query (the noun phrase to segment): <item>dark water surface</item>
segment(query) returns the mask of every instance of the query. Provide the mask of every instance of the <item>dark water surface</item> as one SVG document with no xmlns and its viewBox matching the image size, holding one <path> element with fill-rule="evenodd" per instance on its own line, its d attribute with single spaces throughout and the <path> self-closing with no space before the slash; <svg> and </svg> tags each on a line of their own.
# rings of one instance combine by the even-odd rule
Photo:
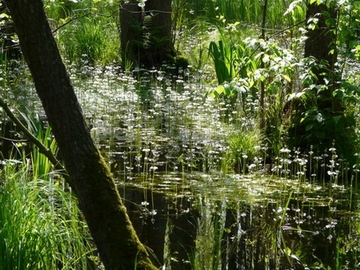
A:
<svg viewBox="0 0 360 270">
<path fill-rule="evenodd" d="M 350 195 L 349 190 L 336 189 L 330 198 L 325 187 L 315 191 L 310 190 L 301 192 L 291 191 L 284 192 L 276 191 L 254 191 L 243 182 L 259 180 L 253 179 L 233 179 L 237 184 L 228 193 L 226 185 L 221 188 L 217 183 L 203 183 L 204 179 L 194 180 L 194 188 L 189 187 L 176 193 L 166 188 L 162 191 L 159 183 L 145 187 L 120 185 L 120 189 L 132 220 L 141 239 L 153 251 L 160 263 L 166 265 L 165 269 L 359 269 L 359 220 L 357 195 Z M 271 183 L 271 178 L 257 183 L 262 186 Z M 247 192 L 259 192 L 258 194 L 246 195 Z"/>
</svg>

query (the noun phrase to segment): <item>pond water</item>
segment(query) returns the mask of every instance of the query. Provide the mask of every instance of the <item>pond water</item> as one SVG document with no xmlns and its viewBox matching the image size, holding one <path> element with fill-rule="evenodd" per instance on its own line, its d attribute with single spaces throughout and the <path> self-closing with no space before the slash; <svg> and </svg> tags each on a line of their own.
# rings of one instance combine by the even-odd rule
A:
<svg viewBox="0 0 360 270">
<path fill-rule="evenodd" d="M 204 71 L 199 71 L 195 75 L 171 76 L 162 71 L 141 71 L 141 76 L 123 74 L 112 68 L 99 71 L 88 68 L 86 78 L 74 73 L 72 80 L 85 115 L 91 126 L 93 138 L 108 160 L 133 223 L 142 241 L 164 269 L 360 269 L 360 217 L 356 174 L 352 179 L 352 185 L 348 183 L 307 181 L 301 171 L 293 176 L 280 173 L 276 176 L 269 174 L 263 156 L 256 157 L 250 167 L 255 169 L 244 174 L 231 172 L 226 166 L 227 136 L 240 128 L 250 128 L 256 124 L 250 114 L 244 114 L 244 104 L 238 104 L 232 107 L 225 103 L 213 99 L 205 94 L 214 86 L 208 83 L 213 78 Z M 300 167 L 302 162 L 296 157 L 285 163 Z M 258 105 L 249 99 L 246 107 L 254 109 Z"/>
</svg>

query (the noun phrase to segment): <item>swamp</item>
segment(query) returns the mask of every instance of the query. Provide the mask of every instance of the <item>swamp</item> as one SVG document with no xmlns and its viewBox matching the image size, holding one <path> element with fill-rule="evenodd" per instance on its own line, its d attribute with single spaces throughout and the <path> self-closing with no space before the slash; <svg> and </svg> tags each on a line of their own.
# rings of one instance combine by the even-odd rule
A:
<svg viewBox="0 0 360 270">
<path fill-rule="evenodd" d="M 153 263 L 160 269 L 184 270 L 189 269 L 360 269 L 360 217 L 359 102 L 360 54 L 359 35 L 360 5 L 355 1 L 253 1 L 237 0 L 211 1 L 172 0 L 172 27 L 174 47 L 186 61 L 186 66 L 170 61 L 152 67 L 136 66 L 133 60 L 119 53 L 119 3 L 102 0 L 69 1 L 44 1 L 44 6 L 65 65 L 93 139 L 110 168 L 120 195 L 140 240 L 146 247 Z M 76 197 L 62 175 L 17 125 L 11 122 L 4 106 L 9 107 L 35 137 L 61 159 L 61 151 L 57 145 L 25 61 L 20 57 L 3 53 L 0 72 L 0 99 L 6 103 L 1 110 L 0 231 L 0 269 L 106 269 L 102 263 L 85 219 L 78 206 Z M 329 45 L 318 50 L 328 52 L 322 60 L 316 50 L 307 48 L 310 39 L 313 46 Z M 323 36 L 314 30 L 324 22 L 330 34 Z M 320 44 L 312 40 L 312 30 L 322 39 Z M 146 1 L 135 1 L 145 14 Z M 1 36 L 5 44 L 9 37 Z M 13 35 L 10 41 L 18 45 Z"/>
</svg>

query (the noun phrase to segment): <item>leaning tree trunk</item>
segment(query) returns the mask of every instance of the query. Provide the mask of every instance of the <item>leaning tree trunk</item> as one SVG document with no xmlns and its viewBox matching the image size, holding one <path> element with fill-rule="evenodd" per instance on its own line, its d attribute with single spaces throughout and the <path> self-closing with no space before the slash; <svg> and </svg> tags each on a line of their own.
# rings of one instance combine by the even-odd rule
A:
<svg viewBox="0 0 360 270">
<path fill-rule="evenodd" d="M 165 62 L 174 63 L 174 57 L 176 56 L 172 39 L 172 34 L 171 29 L 172 25 L 171 10 L 171 0 L 147 0 L 143 9 L 139 5 L 139 1 L 135 0 L 131 0 L 120 4 L 120 25 L 121 31 L 120 35 L 121 43 L 121 52 L 123 64 L 129 66 L 129 62 L 135 67 L 143 66 L 146 68 L 158 67 Z"/>
<path fill-rule="evenodd" d="M 145 248 L 140 242 L 127 215 L 126 209 L 122 203 L 113 179 L 106 164 L 95 146 L 86 123 L 58 50 L 46 17 L 41 0 L 6 0 L 7 4 L 14 22 L 23 54 L 27 62 L 36 86 L 36 90 L 41 100 L 56 139 L 62 154 L 63 159 L 70 178 L 70 184 L 78 199 L 80 208 L 84 214 L 103 263 L 107 269 L 156 269 L 152 264 Z"/>
</svg>

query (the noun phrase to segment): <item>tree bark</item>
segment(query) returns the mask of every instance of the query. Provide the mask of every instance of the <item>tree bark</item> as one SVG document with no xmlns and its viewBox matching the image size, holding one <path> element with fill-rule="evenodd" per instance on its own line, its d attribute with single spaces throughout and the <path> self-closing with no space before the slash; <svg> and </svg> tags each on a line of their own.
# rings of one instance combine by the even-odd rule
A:
<svg viewBox="0 0 360 270">
<path fill-rule="evenodd" d="M 40 98 L 62 155 L 69 177 L 69 181 L 79 201 L 79 206 L 85 217 L 98 250 L 106 269 L 156 269 L 151 262 L 145 248 L 140 242 L 127 215 L 126 209 L 122 203 L 115 184 L 108 167 L 97 149 L 91 137 L 80 107 L 51 31 L 43 7 L 42 0 L 6 0 L 7 4 L 14 22 L 15 28 L 19 38 L 22 51 L 31 72 L 37 92 Z"/>
<path fill-rule="evenodd" d="M 336 36 L 335 30 L 337 18 L 337 12 L 334 6 L 327 6 L 326 4 L 308 3 L 307 6 L 307 10 L 306 17 L 308 22 L 310 18 L 315 18 L 318 20 L 315 28 L 311 30 L 308 30 L 307 39 L 305 42 L 305 50 L 304 57 L 313 57 L 317 60 L 317 64 L 312 69 L 313 74 L 315 75 L 317 79 L 316 83 L 319 85 L 323 85 L 327 84 L 327 88 L 318 93 L 318 101 L 319 108 L 324 109 L 330 108 L 334 110 L 342 110 L 338 100 L 333 98 L 332 92 L 335 90 L 338 77 L 335 65 L 337 61 Z"/>
<path fill-rule="evenodd" d="M 171 30 L 172 24 L 171 11 L 172 13 L 171 0 L 149 0 L 145 2 L 145 6 L 142 10 L 137 0 L 132 0 L 120 4 L 121 52 L 123 62 L 132 62 L 134 67 L 143 66 L 146 68 L 159 67 L 166 61 L 171 64 L 174 63 L 176 55 L 172 38 L 172 34 Z"/>
<path fill-rule="evenodd" d="M 325 4 L 311 3 L 313 4 L 307 4 L 307 8 L 306 17 L 307 21 L 312 18 L 316 18 L 318 20 L 315 28 L 308 31 L 307 34 L 307 39 L 305 43 L 305 51 L 304 56 L 307 57 L 311 56 L 315 57 L 318 61 L 323 60 L 327 61 L 331 68 L 336 62 L 337 58 L 336 43 L 336 36 L 334 30 L 336 26 L 335 22 L 337 18 L 337 13 L 334 7 L 329 7 Z M 332 19 L 333 24 L 329 24 Z M 329 19 L 329 23 L 325 22 Z M 333 49 L 333 53 L 329 53 L 332 51 Z"/>
</svg>

